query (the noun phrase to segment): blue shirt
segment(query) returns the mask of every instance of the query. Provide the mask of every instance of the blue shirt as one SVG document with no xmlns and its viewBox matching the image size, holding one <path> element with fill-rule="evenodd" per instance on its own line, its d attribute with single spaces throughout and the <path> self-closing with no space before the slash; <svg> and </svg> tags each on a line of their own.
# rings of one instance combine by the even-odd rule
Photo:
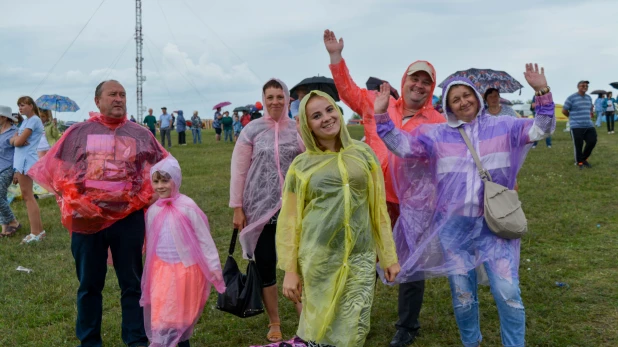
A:
<svg viewBox="0 0 618 347">
<path fill-rule="evenodd" d="M 16 126 L 12 125 L 8 130 L 0 135 L 0 172 L 13 167 L 14 156 L 14 152 L 15 148 L 9 142 L 13 135 L 17 130 Z"/>
<path fill-rule="evenodd" d="M 570 128 L 590 128 L 594 127 L 591 117 L 591 112 L 593 104 L 592 99 L 588 94 L 580 95 L 579 93 L 575 93 L 568 97 L 563 106 L 563 109 L 569 111 L 569 120 Z"/>
<path fill-rule="evenodd" d="M 233 129 L 235 133 L 240 133 L 240 132 L 242 129 L 242 125 L 240 121 L 234 121 L 233 124 Z"/>
<path fill-rule="evenodd" d="M 32 131 L 31 135 L 27 138 L 27 145 L 15 148 L 14 159 L 14 166 L 15 170 L 25 175 L 29 169 L 34 165 L 38 159 L 37 148 L 39 144 L 41 137 L 44 133 L 44 127 L 39 117 L 35 115 L 24 120 L 19 128 L 18 133 L 20 135 L 27 129 L 31 129 Z"/>
<path fill-rule="evenodd" d="M 217 129 L 221 128 L 221 120 L 217 118 L 222 114 L 220 112 L 216 112 L 214 118 L 214 122 L 213 120 L 212 126 L 213 128 L 217 128 Z"/>
<path fill-rule="evenodd" d="M 605 107 L 603 107 L 603 104 L 605 99 L 600 97 L 596 99 L 594 103 L 596 113 L 597 112 L 605 112 Z"/>
<path fill-rule="evenodd" d="M 160 124 L 160 128 L 163 129 L 169 128 L 171 124 L 172 118 L 173 117 L 169 114 L 161 114 L 159 118 Z"/>
</svg>

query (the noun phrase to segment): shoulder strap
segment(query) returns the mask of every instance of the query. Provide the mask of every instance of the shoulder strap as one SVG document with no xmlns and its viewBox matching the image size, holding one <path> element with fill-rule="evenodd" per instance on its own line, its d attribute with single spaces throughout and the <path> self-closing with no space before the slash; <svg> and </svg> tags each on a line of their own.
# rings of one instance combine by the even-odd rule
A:
<svg viewBox="0 0 618 347">
<path fill-rule="evenodd" d="M 478 172 L 480 176 L 483 181 L 493 181 L 488 171 L 484 169 L 476 151 L 472 145 L 466 133 L 461 125 L 458 129 L 464 140 L 468 148 L 471 153 L 475 163 L 477 167 Z"/>
<path fill-rule="evenodd" d="M 230 242 L 229 251 L 229 255 L 232 256 L 235 250 L 236 242 L 238 233 L 238 229 L 234 229 L 233 232 L 233 234 Z"/>
</svg>

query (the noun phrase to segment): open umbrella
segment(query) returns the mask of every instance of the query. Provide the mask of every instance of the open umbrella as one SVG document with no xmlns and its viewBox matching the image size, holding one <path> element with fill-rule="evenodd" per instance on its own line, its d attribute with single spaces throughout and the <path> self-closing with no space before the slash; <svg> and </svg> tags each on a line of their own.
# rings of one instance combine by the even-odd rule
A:
<svg viewBox="0 0 618 347">
<path fill-rule="evenodd" d="M 217 110 L 215 109 L 220 108 L 230 105 L 231 105 L 231 102 L 225 101 L 223 102 L 221 102 L 217 104 L 213 107 L 213 110 Z"/>
<path fill-rule="evenodd" d="M 607 94 L 607 91 L 601 90 L 595 90 L 589 93 L 592 94 L 596 94 L 600 95 L 603 94 Z"/>
<path fill-rule="evenodd" d="M 368 90 L 379 90 L 380 85 L 384 83 L 384 82 L 389 83 L 390 89 L 390 93 L 395 99 L 399 99 L 399 95 L 396 89 L 387 81 L 374 77 L 369 77 L 367 81 L 366 82 L 366 86 Z"/>
<path fill-rule="evenodd" d="M 613 82 L 609 84 L 611 85 L 609 86 L 611 86 L 616 89 L 618 89 L 618 82 Z"/>
<path fill-rule="evenodd" d="M 500 104 L 510 106 L 514 105 L 513 104 L 510 100 L 502 98 L 500 98 Z"/>
<path fill-rule="evenodd" d="M 444 81 L 439 84 L 439 88 L 444 88 L 447 81 L 455 77 L 461 77 L 468 78 L 475 86 L 482 95 L 488 88 L 494 88 L 498 89 L 500 93 L 512 93 L 519 90 L 520 94 L 523 87 L 524 86 L 507 73 L 503 71 L 499 71 L 488 69 L 480 69 L 472 68 L 470 69 L 456 72 L 447 77 Z"/>
<path fill-rule="evenodd" d="M 35 102 L 38 107 L 43 109 L 56 111 L 57 112 L 75 112 L 80 109 L 78 105 L 71 99 L 67 97 L 53 94 L 55 95 L 43 95 L 38 98 Z"/>
<path fill-rule="evenodd" d="M 290 91 L 292 98 L 299 99 L 296 90 L 301 86 L 307 87 L 308 91 L 315 90 L 319 90 L 324 92 L 328 94 L 336 101 L 340 101 L 340 99 L 333 79 L 321 76 L 315 76 L 313 77 L 305 78 L 299 83 L 293 87 Z"/>
<path fill-rule="evenodd" d="M 248 112 L 250 111 L 250 107 L 244 106 L 239 106 L 241 107 L 237 107 L 233 109 L 233 112 Z"/>
</svg>

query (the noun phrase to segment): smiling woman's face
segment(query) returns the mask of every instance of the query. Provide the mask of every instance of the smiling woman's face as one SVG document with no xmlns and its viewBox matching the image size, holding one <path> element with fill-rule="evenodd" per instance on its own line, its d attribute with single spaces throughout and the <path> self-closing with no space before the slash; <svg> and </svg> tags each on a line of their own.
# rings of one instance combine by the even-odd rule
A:
<svg viewBox="0 0 618 347">
<path fill-rule="evenodd" d="M 306 106 L 307 124 L 318 141 L 331 140 L 336 138 L 339 134 L 341 126 L 340 118 L 335 106 L 329 103 L 326 98 L 319 96 L 314 96 L 307 102 Z"/>
<path fill-rule="evenodd" d="M 447 97 L 447 102 L 450 109 L 454 114 L 458 120 L 465 122 L 469 122 L 476 118 L 480 105 L 474 90 L 468 86 L 462 85 L 456 85 L 449 89 Z"/>
</svg>

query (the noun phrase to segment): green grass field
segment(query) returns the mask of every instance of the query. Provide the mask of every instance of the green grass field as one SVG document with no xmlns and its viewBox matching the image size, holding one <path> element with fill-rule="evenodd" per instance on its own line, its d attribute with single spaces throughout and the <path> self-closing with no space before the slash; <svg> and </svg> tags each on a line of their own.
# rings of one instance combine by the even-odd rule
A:
<svg viewBox="0 0 618 347">
<path fill-rule="evenodd" d="M 552 149 L 546 149 L 544 142 L 531 152 L 519 176 L 520 196 L 529 221 L 530 233 L 523 238 L 520 270 L 522 295 L 527 312 L 527 341 L 529 346 L 618 346 L 618 198 L 618 137 L 599 131 L 599 142 L 590 160 L 594 168 L 581 171 L 573 165 L 573 147 L 568 133 L 562 132 L 563 122 L 556 133 Z M 0 346 L 75 346 L 79 344 L 74 333 L 77 282 L 68 233 L 60 223 L 58 207 L 53 199 L 39 200 L 47 238 L 38 244 L 24 246 L 18 243 L 29 229 L 25 207 L 21 201 L 13 202 L 12 207 L 25 228 L 14 238 L 0 240 Z M 202 145 L 193 145 L 190 132 L 187 137 L 188 146 L 173 146 L 171 152 L 180 162 L 183 172 L 182 192 L 193 198 L 209 217 L 212 233 L 224 263 L 232 227 L 232 210 L 228 208 L 230 160 L 233 144 L 214 141 L 214 131 L 204 131 Z M 212 294 L 192 339 L 192 346 L 248 346 L 254 344 L 266 344 L 267 316 L 263 315 L 243 320 L 215 309 L 216 296 Z M 444 278 L 427 281 L 424 305 L 421 314 L 422 333 L 414 346 L 460 346 L 459 334 L 453 315 L 448 284 Z M 373 307 L 372 327 L 366 346 L 387 346 L 395 331 L 394 324 L 397 318 L 397 289 L 378 284 Z M 104 295 L 103 333 L 105 346 L 121 346 L 119 291 L 113 268 L 109 267 Z M 479 288 L 483 346 L 501 346 L 499 324 L 495 305 L 487 287 Z M 280 306 L 284 338 L 292 338 L 298 321 L 293 306 L 280 295 Z M 349 127 L 354 138 L 362 138 L 362 127 Z M 15 271 L 19 265 L 35 270 L 31 274 Z M 557 287 L 555 282 L 565 282 L 569 287 Z"/>
</svg>

